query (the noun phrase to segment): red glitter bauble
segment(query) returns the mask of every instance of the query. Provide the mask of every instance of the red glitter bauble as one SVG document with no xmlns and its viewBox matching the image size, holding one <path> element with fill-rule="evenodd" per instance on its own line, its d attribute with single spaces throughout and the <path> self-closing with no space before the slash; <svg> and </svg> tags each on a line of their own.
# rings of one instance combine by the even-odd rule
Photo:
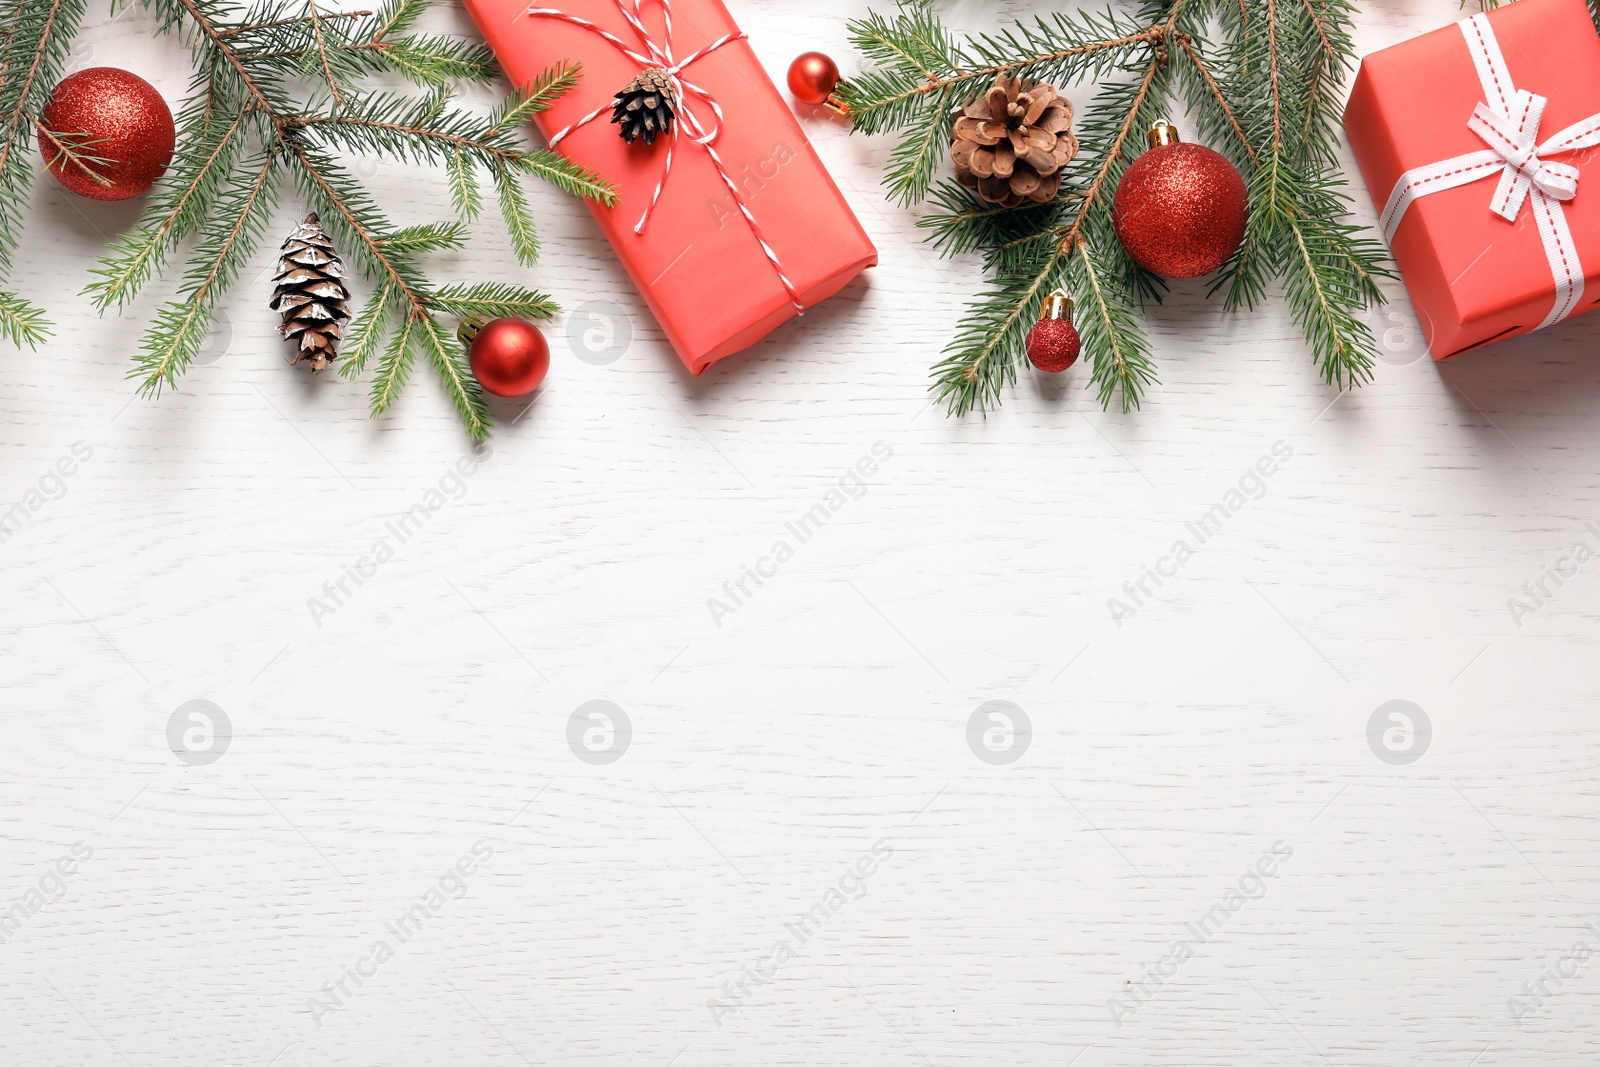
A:
<svg viewBox="0 0 1600 1067">
<path fill-rule="evenodd" d="M 542 333 L 530 323 L 517 318 L 499 318 L 485 324 L 472 340 L 469 351 L 469 362 L 475 378 L 490 393 L 504 397 L 522 397 L 536 390 L 545 378 L 550 362 L 549 345 Z"/>
<path fill-rule="evenodd" d="M 1033 366 L 1043 372 L 1056 373 L 1066 370 L 1075 363 L 1080 353 L 1081 344 L 1079 334 L 1071 322 L 1065 318 L 1040 320 L 1030 329 L 1025 342 L 1028 357 Z"/>
<path fill-rule="evenodd" d="M 175 123 L 166 101 L 147 81 L 122 69 L 96 66 L 70 75 L 56 86 L 40 114 L 38 142 L 41 153 L 55 178 L 70 191 L 91 199 L 107 201 L 123 200 L 145 193 L 164 172 L 172 158 L 175 144 Z M 84 158 L 79 162 L 67 157 L 63 145 Z M 96 162 L 90 156 L 110 162 Z"/>
<path fill-rule="evenodd" d="M 1143 268 L 1164 278 L 1189 278 L 1207 274 L 1223 264 L 1244 239 L 1247 215 L 1247 190 L 1239 172 L 1224 156 L 1202 145 L 1176 142 L 1151 147 L 1129 166 L 1117 189 L 1113 204 L 1113 220 L 1118 237 L 1130 257 Z"/>
<path fill-rule="evenodd" d="M 837 87 L 841 77 L 838 67 L 832 59 L 823 53 L 812 51 L 798 56 L 789 67 L 787 79 L 789 87 L 796 98 L 806 104 L 817 105 L 824 104 Z"/>
</svg>

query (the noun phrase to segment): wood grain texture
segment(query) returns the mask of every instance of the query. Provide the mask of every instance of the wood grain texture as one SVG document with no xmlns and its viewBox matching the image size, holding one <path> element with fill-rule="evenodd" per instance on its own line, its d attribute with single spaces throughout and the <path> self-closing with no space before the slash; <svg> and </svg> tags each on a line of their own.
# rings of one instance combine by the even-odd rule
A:
<svg viewBox="0 0 1600 1067">
<path fill-rule="evenodd" d="M 76 293 L 108 235 L 131 224 L 137 206 L 91 204 L 39 183 L 17 284 L 55 313 L 60 335 L 43 351 L 0 360 L 0 511 L 44 483 L 48 499 L 4 545 L 0 726 L 0 918 L 82 841 L 93 855 L 0 945 L 0 1062 L 35 1067 L 197 1067 L 925 1065 L 1491 1065 L 1595 1060 L 1600 961 L 1584 962 L 1519 1026 L 1507 1006 L 1600 920 L 1595 642 L 1598 561 L 1518 625 L 1506 603 L 1600 521 L 1600 318 L 1591 317 L 1436 368 L 1409 333 L 1405 296 L 1375 319 L 1389 346 L 1376 383 L 1341 399 L 1322 386 L 1281 307 L 1229 318 L 1186 282 L 1151 318 L 1163 381 L 1137 415 L 1099 412 L 1077 367 L 1061 384 L 1025 379 L 991 417 L 951 421 L 927 405 L 927 372 L 978 280 L 975 261 L 939 262 L 876 184 L 888 147 L 817 117 L 807 127 L 882 253 L 882 265 L 837 298 L 697 381 L 683 373 L 584 210 L 535 188 L 547 254 L 526 272 L 490 223 L 436 277 L 518 278 L 550 290 L 569 311 L 603 300 L 627 317 L 633 344 L 609 366 L 578 360 L 558 319 L 551 382 L 526 416 L 504 407 L 490 457 L 459 483 L 449 473 L 468 447 L 444 395 L 423 372 L 391 416 L 371 423 L 362 387 L 286 368 L 261 279 L 237 287 L 211 361 L 158 403 L 134 398 L 124 377 L 134 339 L 170 279 L 120 317 L 98 318 Z M 773 76 L 806 47 L 848 57 L 844 24 L 866 4 L 732 3 Z M 88 27 L 73 63 L 131 66 L 175 99 L 188 79 L 182 50 L 135 11 Z M 706 607 L 878 443 L 893 454 L 735 613 L 717 620 Z M 1280 442 L 1291 458 L 1121 626 L 1107 608 Z M 441 482 L 451 497 L 331 618 L 314 619 L 306 604 Z M 478 843 L 492 855 L 331 1012 L 314 1006 Z M 1413 700 L 1432 719 L 1432 747 L 1411 766 L 1386 765 L 1367 747 L 1368 716 L 1390 699 Z M 167 747 L 168 717 L 195 697 L 225 709 L 235 737 L 216 763 L 188 766 Z M 980 763 L 965 736 L 974 708 L 1000 698 L 1026 709 L 1032 745 L 1009 767 Z M 594 698 L 625 708 L 634 733 L 621 760 L 591 767 L 567 747 L 568 717 Z M 1158 986 L 1145 978 L 1278 841 L 1293 854 Z M 1363 52 L 1460 17 L 1447 0 L 1384 0 L 1359 17 Z M 440 218 L 445 189 L 380 165 L 370 171 L 404 220 Z M 962 0 L 950 17 L 971 28 L 1046 5 Z M 708 1004 L 758 964 L 768 971 L 719 1022 Z M 774 969 L 775 946 L 819 904 L 827 918 Z M 1143 980 L 1152 995 L 1119 1026 L 1107 1004 Z M 58 489 L 48 472 L 78 442 L 92 453 Z M 460 11 L 440 10 L 437 28 L 470 33 Z M 877 843 L 893 855 L 852 876 Z M 274 233 L 301 210 L 289 196 Z"/>
</svg>

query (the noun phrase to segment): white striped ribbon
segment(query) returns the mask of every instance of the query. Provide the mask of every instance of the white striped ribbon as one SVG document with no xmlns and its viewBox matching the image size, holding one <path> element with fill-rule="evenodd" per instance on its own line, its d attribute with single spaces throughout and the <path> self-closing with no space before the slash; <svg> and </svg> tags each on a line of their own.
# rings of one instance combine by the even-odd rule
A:
<svg viewBox="0 0 1600 1067">
<path fill-rule="evenodd" d="M 533 7 L 521 13 L 529 17 L 553 17 L 583 28 L 601 37 L 643 68 L 659 68 L 665 71 L 677 91 L 680 122 L 673 123 L 662 172 L 648 206 L 634 227 L 634 234 L 642 234 L 670 177 L 681 126 L 688 126 L 693 142 L 702 146 L 728 189 L 747 224 L 799 314 L 806 312 L 778 257 L 765 238 L 742 193 L 713 146 L 721 134 L 723 111 L 708 91 L 681 76 L 685 69 L 731 42 L 747 37 L 743 32 L 726 34 L 680 60 L 673 57 L 672 0 L 659 0 L 664 15 L 665 41 L 658 43 L 643 24 L 643 0 L 632 0 L 631 9 L 626 0 L 614 0 L 619 11 L 636 33 L 649 55 L 643 54 L 618 37 L 587 20 L 556 9 Z M 549 144 L 552 149 L 573 132 L 613 109 L 609 102 L 550 137 Z M 708 129 L 689 105 L 691 95 L 704 102 L 714 117 Z"/>
<path fill-rule="evenodd" d="M 1555 304 L 1536 329 L 1544 328 L 1568 316 L 1577 307 L 1584 290 L 1583 272 L 1561 203 L 1575 197 L 1579 172 L 1575 166 L 1542 157 L 1600 145 L 1600 112 L 1565 128 L 1541 143 L 1536 140 L 1546 98 L 1515 88 L 1487 15 L 1479 13 L 1457 23 L 1465 39 L 1483 90 L 1484 102 L 1478 103 L 1467 125 L 1489 148 L 1409 170 L 1400 176 L 1381 215 L 1380 226 L 1390 244 L 1409 205 L 1421 197 L 1498 175 L 1499 181 L 1489 207 L 1494 214 L 1514 223 L 1525 200 L 1529 203 L 1555 284 Z"/>
</svg>

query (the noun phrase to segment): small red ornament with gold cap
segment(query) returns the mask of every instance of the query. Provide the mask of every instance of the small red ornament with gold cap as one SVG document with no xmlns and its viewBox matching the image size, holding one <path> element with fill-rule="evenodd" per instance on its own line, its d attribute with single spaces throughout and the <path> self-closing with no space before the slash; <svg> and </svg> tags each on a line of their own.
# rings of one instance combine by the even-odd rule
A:
<svg viewBox="0 0 1600 1067">
<path fill-rule="evenodd" d="M 459 322 L 457 337 L 467 347 L 469 363 L 475 378 L 485 390 L 497 396 L 512 398 L 530 395 L 542 384 L 551 363 L 548 344 L 542 333 L 532 324 L 517 318 L 498 318 L 485 322 L 482 318 L 470 317 Z"/>
<path fill-rule="evenodd" d="M 823 52 L 811 51 L 802 54 L 793 61 L 788 69 L 787 80 L 790 90 L 797 99 L 806 104 L 823 106 L 839 115 L 848 115 L 848 108 L 838 90 L 843 83 L 837 63 Z"/>
<path fill-rule="evenodd" d="M 1040 319 L 1030 330 L 1026 338 L 1025 345 L 1030 363 L 1042 372 L 1057 373 L 1066 370 L 1075 363 L 1080 353 L 1081 343 L 1079 335 L 1070 319 L 1071 302 L 1064 290 L 1057 288 L 1046 298 Z"/>
</svg>

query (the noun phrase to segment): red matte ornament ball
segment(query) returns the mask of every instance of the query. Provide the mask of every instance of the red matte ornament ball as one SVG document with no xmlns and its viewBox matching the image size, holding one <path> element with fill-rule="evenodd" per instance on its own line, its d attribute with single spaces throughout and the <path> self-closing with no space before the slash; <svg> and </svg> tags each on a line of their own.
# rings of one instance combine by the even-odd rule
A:
<svg viewBox="0 0 1600 1067">
<path fill-rule="evenodd" d="M 1059 373 L 1071 367 L 1077 361 L 1081 347 L 1080 337 L 1076 329 L 1067 318 L 1054 319 L 1043 319 L 1033 326 L 1026 337 L 1025 346 L 1030 363 L 1040 371 L 1048 373 Z"/>
<path fill-rule="evenodd" d="M 1151 134 L 1152 146 L 1130 165 L 1118 186 L 1113 203 L 1113 221 L 1119 239 L 1130 257 L 1143 268 L 1166 279 L 1199 277 L 1217 269 L 1233 254 L 1244 238 L 1247 219 L 1247 189 L 1237 169 L 1223 155 L 1202 145 L 1181 142 L 1160 122 Z"/>
<path fill-rule="evenodd" d="M 148 192 L 170 163 L 175 145 L 175 124 L 168 105 L 152 85 L 128 71 L 109 67 L 96 67 L 78 71 L 59 82 L 40 113 L 38 146 L 52 174 L 64 187 L 81 196 L 102 201 L 119 201 Z M 83 158 L 75 162 L 62 151 L 63 143 Z"/>
<path fill-rule="evenodd" d="M 546 376 L 550 362 L 549 347 L 544 335 L 532 324 L 517 318 L 499 318 L 486 323 L 473 339 L 469 349 L 469 362 L 475 377 L 487 392 L 504 397 L 519 397 L 528 395 L 537 389 Z"/>
<path fill-rule="evenodd" d="M 789 67 L 787 79 L 790 90 L 797 99 L 806 104 L 819 105 L 826 103 L 839 84 L 841 77 L 839 69 L 833 60 L 822 52 L 811 51 L 798 56 Z"/>
</svg>

